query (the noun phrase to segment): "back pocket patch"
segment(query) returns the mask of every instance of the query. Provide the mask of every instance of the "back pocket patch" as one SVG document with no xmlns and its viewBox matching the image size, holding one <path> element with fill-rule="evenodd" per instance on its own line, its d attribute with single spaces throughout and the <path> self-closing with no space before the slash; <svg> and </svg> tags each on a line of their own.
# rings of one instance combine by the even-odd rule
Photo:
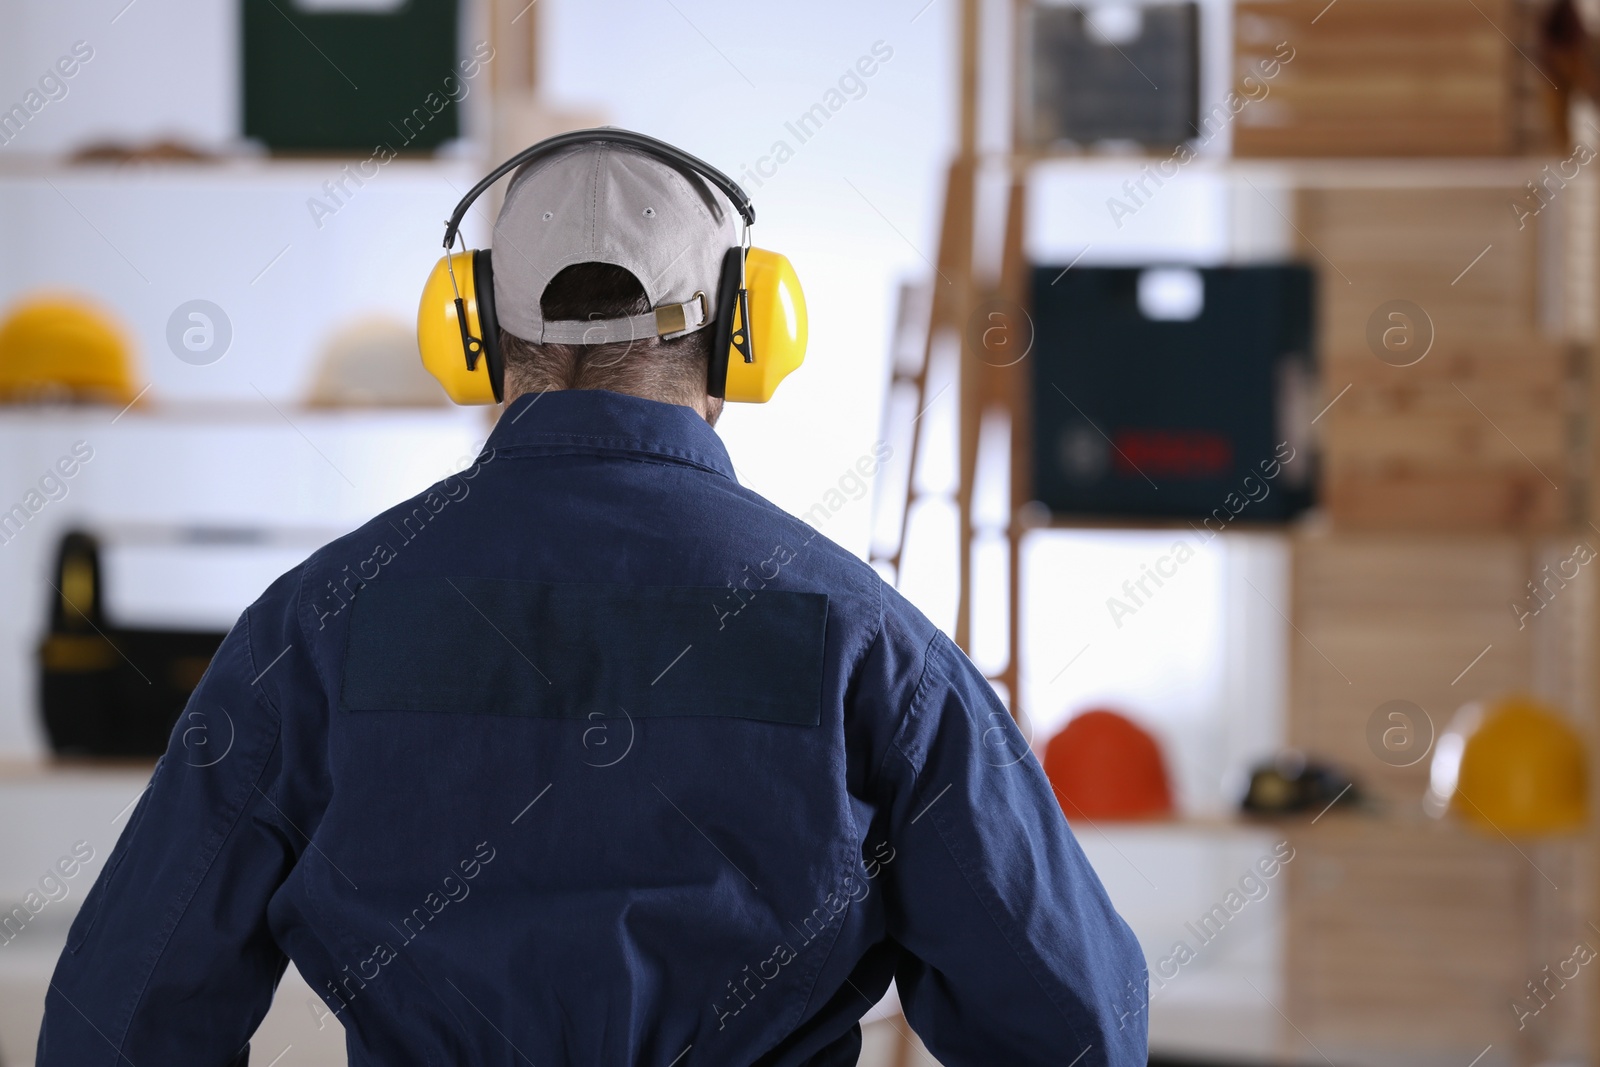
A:
<svg viewBox="0 0 1600 1067">
<path fill-rule="evenodd" d="M 367 585 L 354 601 L 340 702 L 344 711 L 411 711 L 574 719 L 625 712 L 634 717 L 719 716 L 812 726 L 819 724 L 827 610 L 826 594 L 762 589 L 735 616 L 725 616 L 725 587 L 590 585 L 458 577 L 384 580 Z"/>
</svg>

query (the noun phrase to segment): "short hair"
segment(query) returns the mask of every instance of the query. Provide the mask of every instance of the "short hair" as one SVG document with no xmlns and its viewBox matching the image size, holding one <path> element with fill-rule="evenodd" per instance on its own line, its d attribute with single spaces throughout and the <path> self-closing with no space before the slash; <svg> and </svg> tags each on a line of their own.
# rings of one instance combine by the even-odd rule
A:
<svg viewBox="0 0 1600 1067">
<path fill-rule="evenodd" d="M 603 389 L 693 406 L 706 396 L 710 355 L 716 326 L 709 324 L 694 332 L 671 340 L 654 337 L 631 341 L 590 345 L 530 342 L 501 329 L 500 342 L 508 393 Z M 588 262 L 565 267 L 550 280 L 539 303 L 545 321 L 607 319 L 646 313 L 652 309 L 642 285 L 630 271 L 610 263 Z"/>
</svg>

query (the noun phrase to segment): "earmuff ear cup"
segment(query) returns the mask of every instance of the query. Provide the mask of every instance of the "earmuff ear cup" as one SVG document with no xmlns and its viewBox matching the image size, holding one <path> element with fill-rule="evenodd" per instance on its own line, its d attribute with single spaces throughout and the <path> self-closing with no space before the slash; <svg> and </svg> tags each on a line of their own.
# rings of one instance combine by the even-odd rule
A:
<svg viewBox="0 0 1600 1067">
<path fill-rule="evenodd" d="M 803 291 L 790 261 L 782 254 L 751 247 L 743 262 L 744 285 L 748 294 L 749 324 L 737 324 L 746 328 L 755 361 L 746 362 L 726 345 L 719 347 L 726 361 L 724 398 L 733 402 L 763 403 L 770 400 L 781 381 L 803 363 L 808 339 L 807 311 Z"/>
<path fill-rule="evenodd" d="M 738 301 L 738 293 L 743 281 L 743 248 L 733 247 L 726 252 L 722 263 L 716 297 L 716 318 L 709 361 L 707 390 L 709 397 L 724 397 L 731 356 L 730 351 Z"/>
<path fill-rule="evenodd" d="M 454 402 L 465 405 L 492 404 L 500 400 L 499 357 L 496 331 L 484 329 L 479 286 L 475 268 L 477 252 L 466 251 L 443 257 L 437 262 L 425 285 L 419 305 L 417 332 L 419 353 L 424 365 Z M 462 333 L 483 343 L 483 350 L 470 367 Z M 467 319 L 464 332 L 457 311 L 457 291 Z M 492 278 L 486 296 L 492 305 Z"/>
</svg>

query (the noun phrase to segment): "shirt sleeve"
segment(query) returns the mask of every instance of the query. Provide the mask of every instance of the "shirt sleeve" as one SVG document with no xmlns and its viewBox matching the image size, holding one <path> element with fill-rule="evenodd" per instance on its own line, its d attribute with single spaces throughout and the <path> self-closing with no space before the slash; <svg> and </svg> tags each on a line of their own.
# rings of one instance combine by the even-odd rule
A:
<svg viewBox="0 0 1600 1067">
<path fill-rule="evenodd" d="M 284 770 L 280 716 L 266 689 L 297 668 L 283 661 L 304 654 L 295 617 L 296 572 L 289 573 L 242 615 L 222 643 L 171 734 L 167 748 L 74 922 L 49 986 L 35 1067 L 120 1067 L 124 1064 L 185 1064 L 194 1067 L 244 1067 L 249 1039 L 264 1016 L 288 961 L 268 929 L 267 903 L 295 864 L 304 841 L 283 809 L 295 806 Z"/>
<path fill-rule="evenodd" d="M 945 1067 L 985 1064 L 1142 1067 L 1147 1061 L 1146 965 L 1137 940 L 1115 909 L 1073 835 L 1030 747 L 985 677 L 942 632 L 934 631 L 926 646 L 921 671 L 879 771 L 894 855 L 886 864 L 889 932 L 903 951 L 895 978 L 906 1018 Z"/>
</svg>

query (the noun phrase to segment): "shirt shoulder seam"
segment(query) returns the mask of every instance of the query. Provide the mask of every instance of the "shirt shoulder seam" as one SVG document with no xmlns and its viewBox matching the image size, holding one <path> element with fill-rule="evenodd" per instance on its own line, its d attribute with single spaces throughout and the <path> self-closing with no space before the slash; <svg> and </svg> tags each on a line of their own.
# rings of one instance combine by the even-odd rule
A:
<svg viewBox="0 0 1600 1067">
<path fill-rule="evenodd" d="M 909 697 L 892 734 L 890 741 L 874 772 L 874 781 L 881 779 L 883 768 L 892 752 L 897 752 L 911 764 L 914 773 L 920 773 L 920 769 L 899 744 L 913 717 L 913 713 L 925 700 L 933 673 L 930 669 L 935 645 L 945 635 L 936 627 L 922 651 L 922 662 L 918 680 Z M 885 617 L 882 612 L 882 591 L 880 586 L 880 636 L 886 625 Z"/>
<path fill-rule="evenodd" d="M 265 685 L 261 685 L 262 672 L 255 655 L 251 614 L 257 605 L 253 604 L 244 611 L 245 631 L 245 651 L 254 680 L 250 683 L 252 688 L 256 688 L 261 699 L 272 713 L 275 720 L 282 724 L 282 711 L 272 699 Z M 304 644 L 305 638 L 299 610 L 303 588 L 304 566 L 296 567 L 295 589 L 291 602 L 290 612 L 294 619 L 296 631 Z"/>
</svg>

